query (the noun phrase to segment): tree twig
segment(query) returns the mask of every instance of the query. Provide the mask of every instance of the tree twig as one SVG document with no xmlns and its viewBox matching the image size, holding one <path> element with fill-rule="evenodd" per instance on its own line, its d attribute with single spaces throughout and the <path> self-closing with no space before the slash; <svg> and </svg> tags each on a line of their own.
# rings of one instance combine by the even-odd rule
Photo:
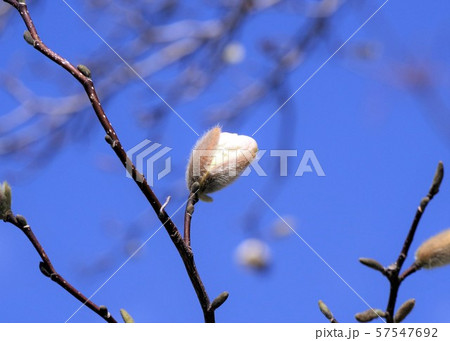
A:
<svg viewBox="0 0 450 341">
<path fill-rule="evenodd" d="M 438 192 L 442 181 L 444 172 L 443 163 L 439 162 L 432 184 L 428 193 L 421 201 L 416 211 L 412 224 L 396 262 L 386 268 L 385 276 L 386 276 L 390 283 L 390 292 L 386 312 L 386 321 L 391 323 L 394 322 L 394 313 L 398 292 L 401 284 L 404 279 L 411 274 L 420 269 L 420 268 L 414 265 L 414 264 L 401 275 L 399 276 L 402 266 L 407 256 L 421 218 L 428 204 Z"/>
<path fill-rule="evenodd" d="M 194 212 L 194 206 L 199 200 L 198 195 L 199 185 L 196 181 L 192 186 L 190 192 L 188 200 L 186 206 L 184 220 L 184 241 L 187 246 L 190 247 L 191 243 L 190 238 L 190 232 L 192 216 Z"/>
<path fill-rule="evenodd" d="M 106 139 L 123 165 L 128 171 L 152 207 L 156 214 L 168 233 L 172 241 L 181 257 L 192 284 L 196 293 L 204 315 L 205 322 L 215 322 L 214 310 L 210 306 L 210 301 L 202 281 L 198 273 L 194 260 L 193 254 L 190 248 L 183 240 L 176 226 L 165 211 L 163 210 L 160 202 L 150 187 L 144 176 L 138 171 L 133 163 L 128 157 L 115 131 L 101 105 L 92 80 L 85 70 L 80 69 L 71 64 L 70 62 L 46 46 L 39 37 L 24 0 L 19 1 L 15 0 L 2 0 L 17 9 L 25 24 L 29 32 L 30 36 L 27 42 L 31 43 L 35 49 L 66 70 L 82 85 L 91 103 L 96 115 L 107 135 Z"/>
<path fill-rule="evenodd" d="M 19 228 L 23 232 L 34 247 L 42 260 L 40 267 L 41 272 L 59 285 L 69 293 L 106 321 L 110 323 L 118 323 L 115 319 L 104 306 L 99 306 L 94 303 L 79 291 L 58 273 L 52 264 L 47 254 L 30 227 L 24 220 L 18 219 L 10 212 L 4 217 L 4 221 L 12 224 Z"/>
</svg>

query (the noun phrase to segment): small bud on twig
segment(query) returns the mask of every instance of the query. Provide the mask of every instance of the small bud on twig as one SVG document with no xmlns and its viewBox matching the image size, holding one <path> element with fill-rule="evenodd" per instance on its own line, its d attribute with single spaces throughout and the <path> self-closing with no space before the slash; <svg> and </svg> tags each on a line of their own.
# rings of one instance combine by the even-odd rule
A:
<svg viewBox="0 0 450 341">
<path fill-rule="evenodd" d="M 355 314 L 355 319 L 359 322 L 364 323 L 369 322 L 379 317 L 385 317 L 385 312 L 379 309 L 369 309 L 365 311 L 360 313 Z"/>
<path fill-rule="evenodd" d="M 125 323 L 135 323 L 135 322 L 131 315 L 124 309 L 120 309 L 120 313 Z"/>
<path fill-rule="evenodd" d="M 394 317 L 394 321 L 395 323 L 399 323 L 405 319 L 415 306 L 415 299 L 409 299 L 404 303 L 402 304 L 396 313 Z"/>
<path fill-rule="evenodd" d="M 91 78 L 91 73 L 90 69 L 87 66 L 80 64 L 78 66 L 77 64 L 77 69 L 85 76 L 89 78 Z"/>
<path fill-rule="evenodd" d="M 103 305 L 99 307 L 99 311 L 101 315 L 107 318 L 109 318 L 111 316 L 109 312 L 107 307 Z"/>
<path fill-rule="evenodd" d="M 113 138 L 112 140 L 111 136 L 107 135 L 105 135 L 105 141 L 109 144 L 111 145 L 113 142 Z"/>
<path fill-rule="evenodd" d="M 439 190 L 441 183 L 443 179 L 444 171 L 443 163 L 441 160 L 438 164 L 434 178 L 431 186 L 429 191 L 429 195 L 432 197 L 439 192 Z"/>
<path fill-rule="evenodd" d="M 194 182 L 191 186 L 190 188 L 190 192 L 192 193 L 196 193 L 200 188 L 200 184 L 198 182 Z"/>
<path fill-rule="evenodd" d="M 331 312 L 328 307 L 323 301 L 319 300 L 318 302 L 319 308 L 322 313 L 328 320 L 332 321 L 334 318 L 333 314 Z"/>
<path fill-rule="evenodd" d="M 25 30 L 23 36 L 24 40 L 29 44 L 34 47 L 35 41 L 32 36 L 30 32 L 27 30 Z"/>
<path fill-rule="evenodd" d="M 28 225 L 26 218 L 24 216 L 17 214 L 16 217 L 16 219 L 18 223 L 21 227 L 24 227 Z"/>
<path fill-rule="evenodd" d="M 51 272 L 47 265 L 43 262 L 41 261 L 39 264 L 39 268 L 41 272 L 44 276 L 49 277 L 51 276 Z"/>
<path fill-rule="evenodd" d="M 360 263 L 364 265 L 380 272 L 383 273 L 385 272 L 385 268 L 378 262 L 376 260 L 368 258 L 361 258 L 359 259 Z"/>
<path fill-rule="evenodd" d="M 419 206 L 418 210 L 421 212 L 423 212 L 424 208 L 427 206 L 430 201 L 430 198 L 431 197 L 427 196 L 423 198 L 422 199 Z"/>
<path fill-rule="evenodd" d="M 450 228 L 432 237 L 423 243 L 418 249 L 415 256 L 416 259 L 415 263 L 420 267 L 429 269 L 450 264 Z"/>
<path fill-rule="evenodd" d="M 212 302 L 210 307 L 213 311 L 217 309 L 226 301 L 229 296 L 229 293 L 225 291 L 216 297 Z"/>
</svg>

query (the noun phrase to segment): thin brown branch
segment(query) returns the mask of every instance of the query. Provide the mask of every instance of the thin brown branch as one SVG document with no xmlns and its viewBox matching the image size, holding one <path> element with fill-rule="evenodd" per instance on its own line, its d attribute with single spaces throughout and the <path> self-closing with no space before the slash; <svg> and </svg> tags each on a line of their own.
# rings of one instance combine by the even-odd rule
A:
<svg viewBox="0 0 450 341">
<path fill-rule="evenodd" d="M 4 221 L 12 224 L 19 228 L 23 232 L 34 247 L 42 260 L 40 266 L 41 272 L 59 285 L 83 304 L 105 320 L 110 323 L 118 323 L 115 319 L 104 306 L 99 306 L 94 303 L 72 285 L 57 272 L 44 249 L 33 232 L 30 226 L 23 220 L 18 219 L 10 212 L 4 217 Z"/>
<path fill-rule="evenodd" d="M 421 269 L 421 267 L 415 263 L 412 264 L 412 265 L 399 276 L 399 280 L 402 281 L 412 274 Z"/>
<path fill-rule="evenodd" d="M 184 220 L 184 240 L 185 244 L 189 247 L 191 246 L 190 236 L 190 232 L 192 216 L 194 212 L 194 205 L 199 201 L 197 193 L 199 189 L 199 185 L 196 181 L 192 186 L 186 206 Z"/>
<path fill-rule="evenodd" d="M 128 157 L 113 127 L 106 115 L 101 105 L 92 79 L 64 58 L 49 48 L 43 43 L 38 34 L 30 15 L 26 4 L 13 0 L 3 0 L 16 8 L 20 14 L 33 40 L 33 47 L 54 62 L 72 74 L 72 75 L 83 87 L 91 103 L 96 115 L 107 135 L 106 139 L 123 165 L 128 171 L 150 204 L 168 233 L 171 239 L 182 259 L 185 267 L 196 293 L 204 315 L 205 322 L 215 322 L 214 310 L 210 308 L 210 301 L 201 279 L 195 265 L 193 254 L 190 248 L 183 240 L 176 226 L 162 207 L 160 202 L 150 187 L 144 176 L 138 171 L 133 163 Z"/>
<path fill-rule="evenodd" d="M 421 218 L 428 204 L 438 192 L 442 181 L 444 172 L 443 163 L 439 162 L 433 181 L 428 193 L 421 201 L 418 207 L 409 231 L 396 262 L 389 266 L 386 270 L 385 275 L 388 279 L 390 283 L 390 292 L 386 312 L 386 322 L 394 323 L 394 313 L 398 292 L 401 284 L 404 279 L 411 274 L 420 269 L 420 268 L 414 265 L 414 264 L 401 275 L 399 275 L 403 264 L 407 256 Z"/>
</svg>

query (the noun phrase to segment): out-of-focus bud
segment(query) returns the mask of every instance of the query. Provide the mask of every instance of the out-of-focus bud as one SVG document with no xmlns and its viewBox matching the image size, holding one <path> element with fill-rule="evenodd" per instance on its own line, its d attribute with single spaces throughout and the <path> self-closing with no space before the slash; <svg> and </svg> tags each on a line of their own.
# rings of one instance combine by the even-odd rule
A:
<svg viewBox="0 0 450 341">
<path fill-rule="evenodd" d="M 199 199 L 210 202 L 213 199 L 206 194 L 220 190 L 235 181 L 256 156 L 258 149 L 256 141 L 252 138 L 248 136 L 222 132 L 220 127 L 214 127 L 202 136 L 194 147 L 188 165 L 186 175 L 186 181 L 188 189 L 192 191 L 192 185 L 196 182 L 200 185 L 197 192 Z"/>
<path fill-rule="evenodd" d="M 237 64 L 243 61 L 245 57 L 245 50 L 244 46 L 240 43 L 236 42 L 232 42 L 225 46 L 222 57 L 225 62 L 229 64 Z"/>
<path fill-rule="evenodd" d="M 7 182 L 5 181 L 0 186 L 0 219 L 4 219 L 9 212 L 11 211 L 11 200 L 12 195 L 11 192 L 11 188 Z"/>
<path fill-rule="evenodd" d="M 120 309 L 120 313 L 125 323 L 133 323 L 135 322 L 131 315 L 124 309 Z"/>
<path fill-rule="evenodd" d="M 271 255 L 269 246 L 264 242 L 258 239 L 249 238 L 245 240 L 237 247 L 236 252 L 236 259 L 239 264 L 245 267 L 257 270 L 263 270 L 267 268 L 269 264 L 271 259 Z"/>
<path fill-rule="evenodd" d="M 338 0 L 322 0 L 318 2 L 308 3 L 309 6 L 306 7 L 306 14 L 311 17 L 321 18 L 324 17 L 328 17 L 330 16 L 338 10 L 341 4 L 342 3 Z"/>
<path fill-rule="evenodd" d="M 297 223 L 297 219 L 293 216 L 290 216 L 286 215 L 288 216 L 283 216 L 283 220 L 279 219 L 275 220 L 272 225 L 270 229 L 274 238 L 282 238 L 290 236 L 296 228 Z"/>
<path fill-rule="evenodd" d="M 423 243 L 418 249 L 415 256 L 416 261 L 415 262 L 418 266 L 429 269 L 450 264 L 450 229 L 444 231 L 439 234 L 432 237 Z"/>
</svg>

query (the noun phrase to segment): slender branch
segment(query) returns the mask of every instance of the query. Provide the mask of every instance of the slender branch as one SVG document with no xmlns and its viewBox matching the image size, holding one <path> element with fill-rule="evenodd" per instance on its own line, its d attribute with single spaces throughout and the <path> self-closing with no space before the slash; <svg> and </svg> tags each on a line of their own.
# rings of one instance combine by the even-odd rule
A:
<svg viewBox="0 0 450 341">
<path fill-rule="evenodd" d="M 101 105 L 93 82 L 86 70 L 74 66 L 67 60 L 53 51 L 43 43 L 38 34 L 25 3 L 12 0 L 3 0 L 16 8 L 23 20 L 31 36 L 33 47 L 54 62 L 72 74 L 72 75 L 83 87 L 89 99 L 97 117 L 106 133 L 105 139 L 109 143 L 122 164 L 130 174 L 150 204 L 169 235 L 172 241 L 181 257 L 192 284 L 196 293 L 204 315 L 205 322 L 215 322 L 214 310 L 210 308 L 210 301 L 202 281 L 198 273 L 194 260 L 193 254 L 190 248 L 183 240 L 176 226 L 162 207 L 161 203 L 150 187 L 144 176 L 138 171 L 133 163 L 128 157 L 114 129 Z"/>
<path fill-rule="evenodd" d="M 413 263 L 409 268 L 402 273 L 399 277 L 400 282 L 401 282 L 406 278 L 417 271 L 421 269 L 421 266 L 420 266 L 415 263 Z"/>
<path fill-rule="evenodd" d="M 190 239 L 190 231 L 192 216 L 194 212 L 194 206 L 199 200 L 198 195 L 199 185 L 196 181 L 192 186 L 190 192 L 188 200 L 186 206 L 184 220 L 184 242 L 189 248 L 191 244 Z"/>
<path fill-rule="evenodd" d="M 416 211 L 416 213 L 409 231 L 401 251 L 396 262 L 397 267 L 399 272 L 408 254 L 409 249 L 411 245 L 416 231 L 421 218 L 428 204 L 432 198 L 429 194 L 423 198 L 421 202 Z"/>
<path fill-rule="evenodd" d="M 388 279 L 390 283 L 390 292 L 386 312 L 386 321 L 391 323 L 394 322 L 394 312 L 398 293 L 401 283 L 406 277 L 420 269 L 421 268 L 414 264 L 401 275 L 399 275 L 403 264 L 407 256 L 421 218 L 428 204 L 438 192 L 442 181 L 444 172 L 443 163 L 439 162 L 433 181 L 428 193 L 421 201 L 418 207 L 409 231 L 396 262 L 389 266 L 386 270 L 385 275 Z"/>
<path fill-rule="evenodd" d="M 74 287 L 58 273 L 52 264 L 47 254 L 30 227 L 26 222 L 27 221 L 17 219 L 10 211 L 4 218 L 4 221 L 13 224 L 21 230 L 32 244 L 43 261 L 40 265 L 41 272 L 59 285 L 69 293 L 106 321 L 110 323 L 118 323 L 115 319 L 104 306 L 98 306 Z"/>
</svg>

